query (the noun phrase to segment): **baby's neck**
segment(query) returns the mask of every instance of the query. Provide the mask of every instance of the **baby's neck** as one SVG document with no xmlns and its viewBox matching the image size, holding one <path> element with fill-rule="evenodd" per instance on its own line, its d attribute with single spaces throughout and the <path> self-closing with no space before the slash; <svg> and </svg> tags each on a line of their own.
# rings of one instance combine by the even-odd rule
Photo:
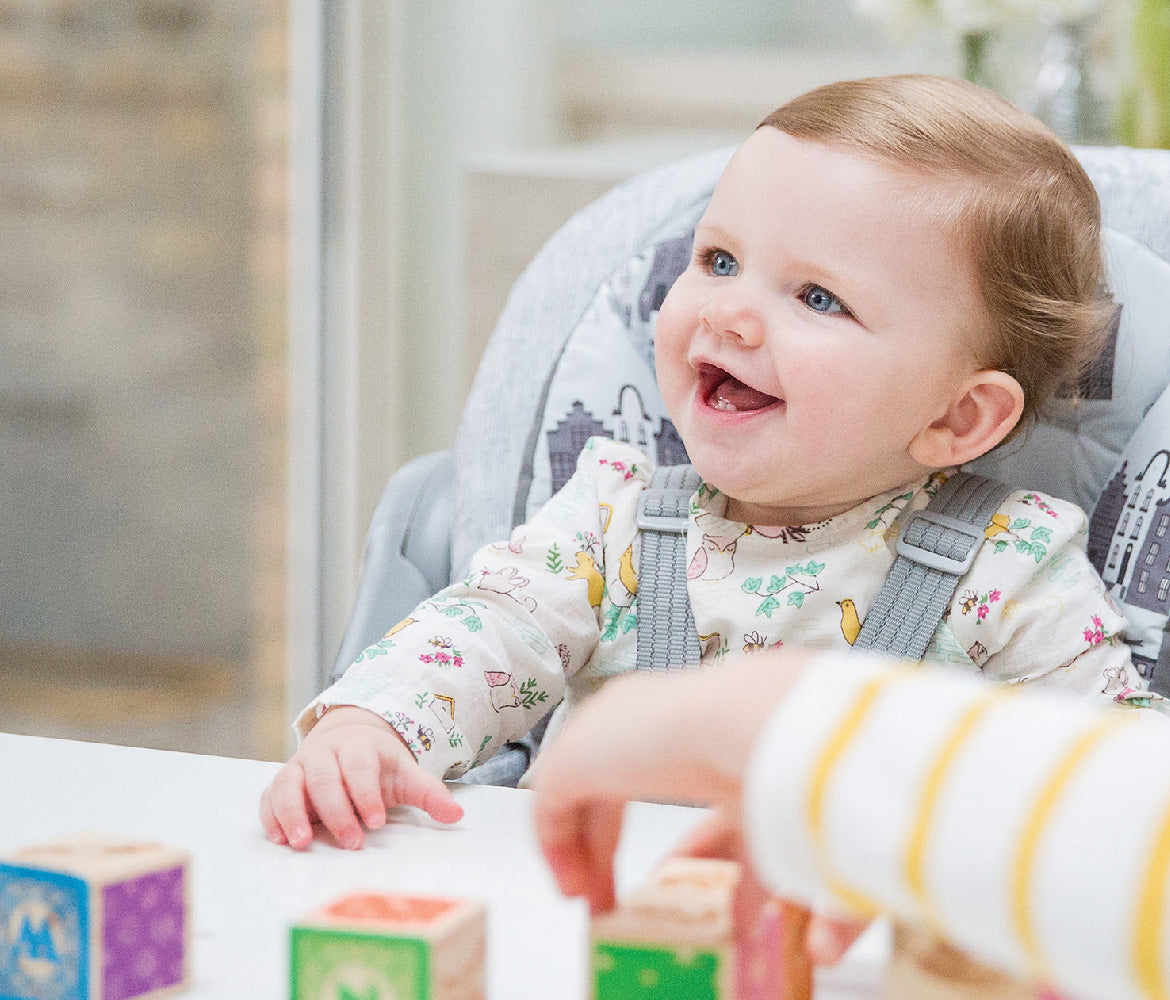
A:
<svg viewBox="0 0 1170 1000">
<path fill-rule="evenodd" d="M 761 527 L 794 528 L 818 524 L 845 513 L 874 498 L 889 493 L 900 493 L 909 490 L 915 490 L 927 482 L 933 474 L 944 470 L 923 469 L 922 473 L 903 482 L 884 485 L 875 490 L 856 497 L 843 499 L 833 503 L 814 503 L 806 505 L 797 504 L 777 506 L 747 501 L 726 495 L 723 517 L 729 521 Z"/>
<path fill-rule="evenodd" d="M 762 527 L 798 527 L 822 522 L 852 509 L 868 497 L 833 505 L 795 506 L 791 507 L 773 507 L 766 505 L 754 504 L 728 497 L 724 516 L 727 520 Z"/>
</svg>

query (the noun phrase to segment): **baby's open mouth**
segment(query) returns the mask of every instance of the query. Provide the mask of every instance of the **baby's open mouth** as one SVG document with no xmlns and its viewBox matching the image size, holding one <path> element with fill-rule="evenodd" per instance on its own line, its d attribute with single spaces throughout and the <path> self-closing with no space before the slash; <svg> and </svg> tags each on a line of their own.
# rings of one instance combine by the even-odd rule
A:
<svg viewBox="0 0 1170 1000">
<path fill-rule="evenodd" d="M 714 409 L 726 412 L 745 412 L 763 409 L 780 402 L 778 398 L 751 387 L 724 370 L 713 366 L 704 364 L 699 367 L 701 394 L 707 405 Z"/>
</svg>

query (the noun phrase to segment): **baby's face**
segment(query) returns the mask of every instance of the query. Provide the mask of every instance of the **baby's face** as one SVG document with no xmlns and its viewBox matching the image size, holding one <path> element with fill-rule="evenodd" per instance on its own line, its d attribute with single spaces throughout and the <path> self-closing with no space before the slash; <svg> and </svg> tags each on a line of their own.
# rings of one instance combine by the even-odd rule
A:
<svg viewBox="0 0 1170 1000">
<path fill-rule="evenodd" d="M 694 259 L 667 296 L 658 318 L 655 349 L 658 377 L 667 407 L 701 476 L 730 497 L 727 516 L 757 524 L 814 523 L 927 472 L 909 453 L 913 438 L 947 411 L 965 379 L 975 371 L 974 335 L 984 314 L 970 261 L 935 221 L 907 208 L 908 198 L 934 180 L 764 127 L 752 135 L 731 159 L 696 230 Z"/>
</svg>

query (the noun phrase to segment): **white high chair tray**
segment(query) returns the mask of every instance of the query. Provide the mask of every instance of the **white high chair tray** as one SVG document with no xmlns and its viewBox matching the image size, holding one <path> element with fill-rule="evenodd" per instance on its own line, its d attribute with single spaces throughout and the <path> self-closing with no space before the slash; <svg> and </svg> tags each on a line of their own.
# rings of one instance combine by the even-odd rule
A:
<svg viewBox="0 0 1170 1000">
<path fill-rule="evenodd" d="M 355 889 L 392 890 L 478 897 L 488 905 L 487 1000 L 582 1000 L 586 995 L 586 914 L 583 904 L 561 898 L 538 853 L 531 823 L 532 793 L 490 786 L 452 785 L 467 814 L 459 824 L 446 829 L 407 809 L 392 824 L 368 837 L 365 849 L 350 853 L 319 842 L 302 854 L 266 842 L 256 817 L 258 796 L 279 764 L 0 734 L 0 802 L 4 802 L 0 852 L 88 831 L 162 842 L 188 850 L 193 860 L 193 984 L 185 995 L 193 1000 L 277 1000 L 288 995 L 287 942 L 289 924 L 326 901 Z M 640 881 L 654 864 L 703 814 L 700 809 L 635 803 L 629 810 L 626 835 L 618 858 L 619 888 Z M 818 980 L 817 1000 L 859 1000 L 876 995 L 885 944 L 879 927 L 860 940 L 843 964 Z"/>
</svg>

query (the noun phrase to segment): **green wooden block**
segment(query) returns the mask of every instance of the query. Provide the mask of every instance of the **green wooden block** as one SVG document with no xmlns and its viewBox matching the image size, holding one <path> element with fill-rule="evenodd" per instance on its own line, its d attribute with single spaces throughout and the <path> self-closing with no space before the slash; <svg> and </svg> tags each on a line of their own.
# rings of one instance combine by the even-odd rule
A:
<svg viewBox="0 0 1170 1000">
<path fill-rule="evenodd" d="M 482 1000 L 484 992 L 485 920 L 483 905 L 471 901 L 400 895 L 362 894 L 340 898 L 292 927 L 290 937 L 290 995 L 293 1000 Z"/>
<path fill-rule="evenodd" d="M 733 907 L 734 894 L 742 873 L 735 862 L 689 858 L 672 858 L 659 867 L 649 879 L 613 911 L 593 919 L 591 929 L 591 1000 L 747 1000 L 738 994 L 738 973 Z"/>
<path fill-rule="evenodd" d="M 592 959 L 593 995 L 598 1000 L 719 1000 L 723 973 L 721 965 L 725 957 L 716 951 L 688 951 L 665 947 L 648 947 L 595 940 Z"/>
</svg>

